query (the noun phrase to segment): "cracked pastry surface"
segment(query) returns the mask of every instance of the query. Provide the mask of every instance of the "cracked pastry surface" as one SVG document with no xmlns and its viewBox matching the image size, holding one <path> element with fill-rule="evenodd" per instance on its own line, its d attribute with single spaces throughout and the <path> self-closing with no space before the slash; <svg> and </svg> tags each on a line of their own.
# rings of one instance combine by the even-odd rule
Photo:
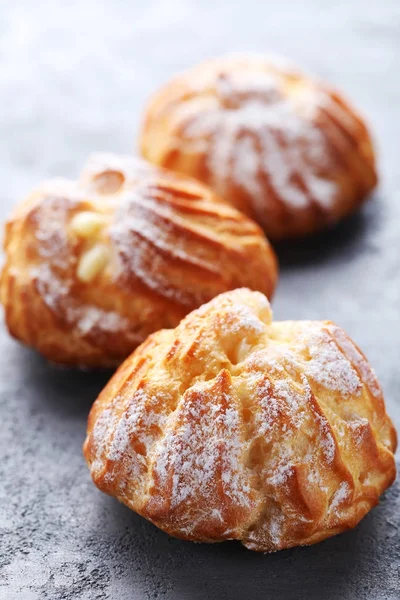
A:
<svg viewBox="0 0 400 600">
<path fill-rule="evenodd" d="M 236 539 L 252 550 L 269 552 L 300 545 L 312 544 L 355 526 L 378 501 L 379 497 L 395 478 L 396 433 L 386 412 L 381 388 L 367 360 L 343 330 L 330 322 L 273 322 L 268 300 L 261 293 L 239 288 L 221 295 L 191 313 L 175 329 L 156 332 L 125 361 L 95 402 L 90 414 L 84 452 L 94 483 L 103 491 L 115 497 L 171 535 L 193 541 L 212 542 Z"/>
<path fill-rule="evenodd" d="M 252 221 L 222 201 L 200 183 L 131 157 L 103 154 L 90 158 L 78 181 L 56 180 L 43 184 L 17 208 L 6 226 L 5 245 L 6 260 L 1 279 L 0 292 L 8 328 L 16 338 L 38 350 L 51 361 L 69 365 L 102 367 L 120 364 L 149 334 L 161 328 L 174 327 L 191 310 L 224 291 L 245 285 L 271 296 L 277 280 L 277 265 L 274 253 L 260 228 Z"/>
<path fill-rule="evenodd" d="M 174 78 L 154 94 L 147 107 L 141 134 L 141 153 L 152 162 L 192 176 L 206 183 L 220 195 L 261 224 L 270 239 L 281 239 L 309 234 L 354 212 L 375 186 L 377 178 L 373 145 L 366 125 L 355 109 L 340 94 L 323 83 L 304 74 L 288 62 L 269 57 L 247 55 L 220 58 L 205 62 Z"/>
</svg>

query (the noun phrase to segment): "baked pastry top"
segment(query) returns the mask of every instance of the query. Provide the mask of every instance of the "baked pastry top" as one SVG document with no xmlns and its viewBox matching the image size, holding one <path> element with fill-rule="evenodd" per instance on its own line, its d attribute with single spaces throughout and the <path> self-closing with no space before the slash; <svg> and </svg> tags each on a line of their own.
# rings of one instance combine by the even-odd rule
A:
<svg viewBox="0 0 400 600">
<path fill-rule="evenodd" d="M 244 285 L 271 295 L 277 279 L 277 266 L 274 253 L 260 228 L 252 221 L 222 201 L 203 185 L 186 177 L 160 169 L 140 159 L 108 154 L 92 156 L 78 181 L 54 180 L 40 186 L 16 210 L 6 228 L 5 243 L 6 261 L 1 278 L 0 293 L 8 328 L 15 337 L 38 350 L 52 361 L 69 365 L 108 366 L 119 364 L 151 333 L 163 327 L 174 327 L 190 311 L 221 292 Z"/>
<path fill-rule="evenodd" d="M 271 240 L 308 234 L 336 221 L 354 211 L 377 183 L 373 145 L 366 125 L 355 109 L 338 93 L 323 83 L 306 75 L 287 62 L 270 57 L 254 56 L 234 56 L 215 59 L 201 64 L 174 78 L 154 94 L 147 107 L 140 142 L 142 155 L 154 163 L 193 176 L 209 185 L 220 195 L 261 224 Z"/>
<path fill-rule="evenodd" d="M 330 322 L 273 322 L 268 300 L 260 292 L 238 289 L 219 296 L 190 314 L 175 329 L 156 332 L 125 361 L 94 404 L 90 414 L 84 452 L 95 484 L 173 536 L 195 541 L 211 542 L 238 539 L 248 548 L 259 551 L 274 551 L 294 546 L 311 544 L 355 526 L 395 478 L 396 433 L 386 412 L 381 389 L 374 373 L 364 356 L 342 329 Z"/>
</svg>

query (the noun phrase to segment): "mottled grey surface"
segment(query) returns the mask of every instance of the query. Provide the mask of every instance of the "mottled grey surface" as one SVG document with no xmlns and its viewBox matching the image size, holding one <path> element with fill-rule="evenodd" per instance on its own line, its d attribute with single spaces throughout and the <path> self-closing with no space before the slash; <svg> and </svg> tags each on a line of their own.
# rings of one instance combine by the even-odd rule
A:
<svg viewBox="0 0 400 600">
<path fill-rule="evenodd" d="M 231 50 L 271 51 L 284 54 L 341 87 L 364 111 L 372 123 L 380 152 L 382 182 L 378 191 L 360 215 L 333 232 L 281 250 L 282 275 L 274 305 L 276 318 L 329 318 L 338 322 L 354 337 L 373 363 L 384 387 L 389 411 L 399 427 L 400 301 L 400 176 L 398 162 L 400 131 L 400 4 L 398 0 L 325 2 L 276 0 L 235 2 L 189 0 L 30 2 L 0 2 L 0 217 L 38 181 L 52 175 L 74 176 L 90 150 L 132 151 L 142 105 L 150 92 L 174 72 L 203 58 Z M 253 554 L 234 542 L 216 546 L 196 545 L 173 540 L 93 487 L 81 454 L 87 410 L 109 376 L 56 370 L 8 338 L 3 326 L 0 333 L 0 518 L 1 600 L 114 599 L 118 600 L 159 599 L 172 600 L 285 599 L 392 600 L 400 598 L 400 489 L 398 481 L 356 530 L 310 548 L 297 549 L 268 556 Z"/>
</svg>

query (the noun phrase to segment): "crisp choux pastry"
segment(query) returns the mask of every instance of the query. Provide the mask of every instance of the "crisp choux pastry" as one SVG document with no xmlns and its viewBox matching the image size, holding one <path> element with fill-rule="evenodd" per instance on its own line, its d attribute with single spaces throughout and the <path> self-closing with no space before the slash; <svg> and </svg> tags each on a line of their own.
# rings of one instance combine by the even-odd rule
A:
<svg viewBox="0 0 400 600">
<path fill-rule="evenodd" d="M 270 239 L 276 240 L 309 234 L 354 212 L 377 183 L 373 145 L 365 123 L 356 110 L 335 90 L 301 72 L 285 61 L 261 56 L 232 56 L 208 61 L 176 77 L 155 93 L 147 107 L 140 142 L 142 155 L 152 162 L 195 177 L 209 185 L 217 193 L 261 225 Z"/>
<path fill-rule="evenodd" d="M 42 185 L 17 209 L 6 227 L 5 244 L 6 260 L 1 279 L 0 296 L 5 309 L 6 324 L 14 337 L 35 348 L 51 361 L 67 365 L 102 367 L 118 365 L 151 333 L 163 327 L 175 327 L 188 312 L 222 292 L 244 285 L 271 296 L 277 279 L 277 266 L 274 253 L 260 228 L 252 221 L 218 198 L 202 184 L 183 176 L 160 169 L 140 159 L 106 154 L 92 156 L 78 181 L 56 180 Z"/>
<path fill-rule="evenodd" d="M 377 502 L 379 497 L 395 478 L 396 433 L 386 412 L 381 389 L 374 373 L 364 356 L 342 329 L 328 321 L 274 322 L 266 296 L 246 289 L 238 289 L 219 296 L 190 314 L 175 329 L 156 332 L 127 359 L 95 402 L 90 414 L 84 452 L 95 484 L 171 535 L 192 541 L 213 542 L 236 539 L 252 550 L 270 552 L 299 545 L 309 545 L 354 527 Z"/>
</svg>

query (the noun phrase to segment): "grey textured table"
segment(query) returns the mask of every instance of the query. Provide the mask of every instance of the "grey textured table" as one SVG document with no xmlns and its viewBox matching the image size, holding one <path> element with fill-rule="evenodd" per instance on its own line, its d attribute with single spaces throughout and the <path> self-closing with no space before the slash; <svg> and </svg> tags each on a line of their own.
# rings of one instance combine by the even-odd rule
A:
<svg viewBox="0 0 400 600">
<path fill-rule="evenodd" d="M 325 2 L 319 1 L 234 2 L 182 0 L 117 1 L 25 2 L 0 2 L 0 217 L 40 179 L 55 175 L 74 176 L 91 150 L 132 151 L 141 108 L 149 92 L 176 71 L 206 57 L 232 50 L 272 51 L 285 54 L 343 89 L 362 108 L 373 125 L 380 152 L 382 183 L 374 198 L 359 215 L 332 232 L 280 250 L 283 271 L 274 304 L 276 318 L 333 318 L 356 339 L 373 363 L 385 390 L 388 409 L 399 428 L 400 300 L 400 176 L 398 162 L 400 131 L 400 4 L 398 0 Z M 242 599 L 395 599 L 400 597 L 400 487 L 398 481 L 385 495 L 381 503 L 355 530 L 315 546 L 269 555 L 255 555 L 234 542 L 216 546 L 196 545 L 173 540 L 92 486 L 81 452 L 88 410 L 109 374 L 74 373 L 53 369 L 35 354 L 12 341 L 1 326 L 0 339 L 0 518 L 1 600 L 117 599 L 213 600 Z"/>
</svg>

